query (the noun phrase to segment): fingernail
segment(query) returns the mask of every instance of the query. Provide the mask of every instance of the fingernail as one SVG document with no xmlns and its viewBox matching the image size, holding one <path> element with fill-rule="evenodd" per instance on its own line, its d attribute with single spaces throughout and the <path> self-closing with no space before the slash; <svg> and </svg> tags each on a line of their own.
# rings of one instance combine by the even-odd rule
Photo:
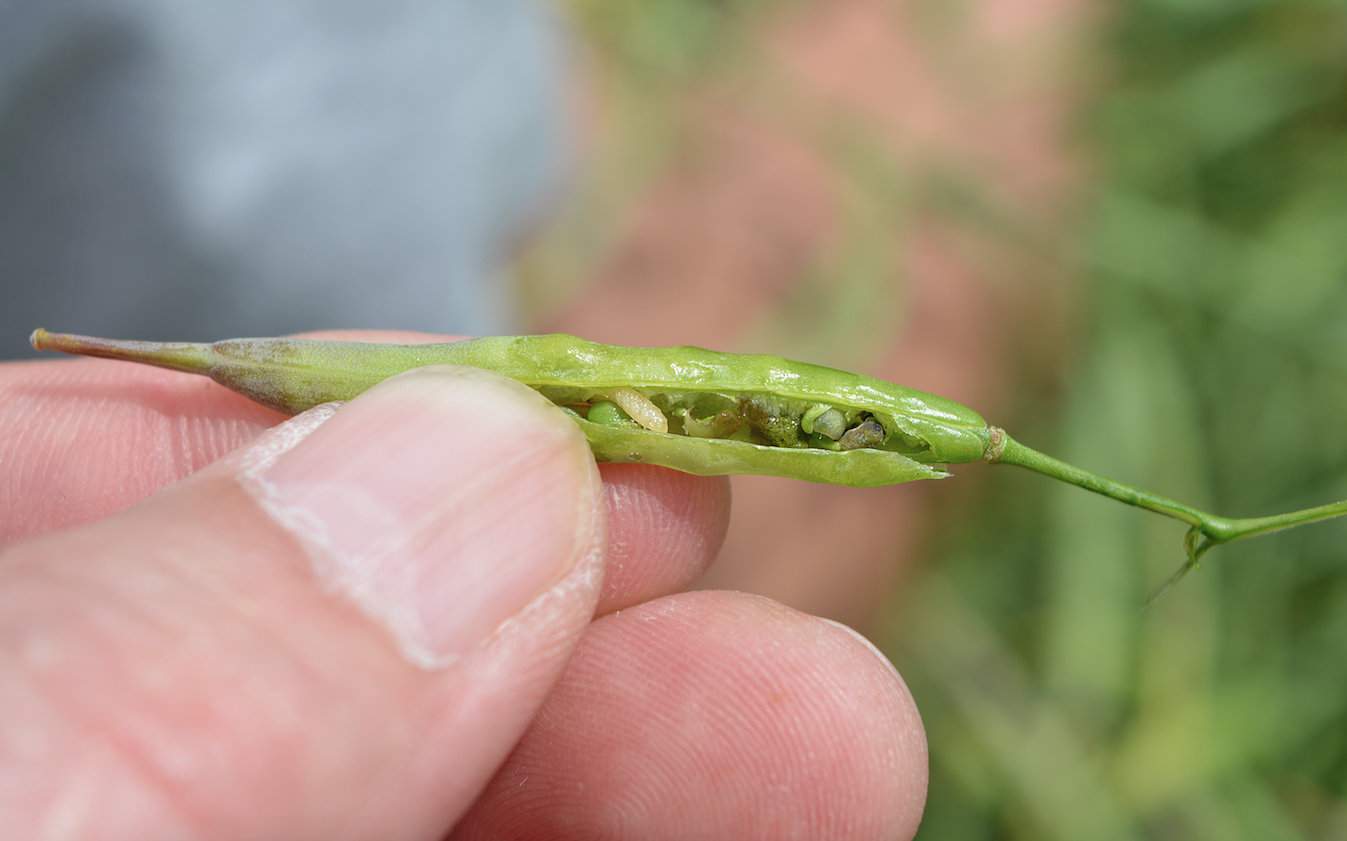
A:
<svg viewBox="0 0 1347 841">
<path fill-rule="evenodd" d="M 602 546 L 599 479 L 580 432 L 553 406 L 527 387 L 474 368 L 437 367 L 416 370 L 385 382 L 296 434 L 263 441 L 241 460 L 240 481 L 268 515 L 302 544 L 323 587 L 350 601 L 387 630 L 406 659 L 425 669 L 445 667 L 489 638 L 496 629 L 558 583 L 583 558 Z"/>
</svg>

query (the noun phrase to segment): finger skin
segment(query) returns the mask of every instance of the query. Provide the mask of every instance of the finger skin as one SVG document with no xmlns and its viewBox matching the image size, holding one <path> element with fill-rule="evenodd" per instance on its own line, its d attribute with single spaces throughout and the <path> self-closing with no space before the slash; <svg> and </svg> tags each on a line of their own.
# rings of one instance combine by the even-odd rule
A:
<svg viewBox="0 0 1347 841">
<path fill-rule="evenodd" d="M 58 528 L 90 522 L 125 509 L 159 489 L 210 464 L 283 420 L 284 416 L 219 386 L 205 378 L 110 360 L 68 359 L 0 364 L 0 480 L 0 545 Z M 456 339 L 406 331 L 329 331 L 304 334 L 312 338 L 418 343 Z"/>
<path fill-rule="evenodd" d="M 0 546 L 55 529 L 90 522 L 122 510 L 167 485 L 202 468 L 283 420 L 283 416 L 201 378 L 145 367 L 98 360 L 31 362 L 0 365 Z"/>
<path fill-rule="evenodd" d="M 698 477 L 648 465 L 600 464 L 608 515 L 608 559 L 598 613 L 605 614 L 684 589 L 710 566 L 724 540 L 730 517 L 730 486 L 726 477 Z"/>
<path fill-rule="evenodd" d="M 798 613 L 761 597 L 722 592 L 694 592 L 668 597 L 602 618 L 590 628 L 527 734 L 452 837 L 456 839 L 847 839 L 906 839 L 914 835 L 923 809 L 927 780 L 926 739 L 913 701 L 897 672 L 865 642 L 843 626 Z"/>
<path fill-rule="evenodd" d="M 82 359 L 0 365 L 0 547 L 22 538 L 92 521 L 122 511 L 161 488 L 195 472 L 256 437 L 285 418 L 201 377 L 108 360 Z M 729 485 L 725 479 L 694 477 L 648 466 L 602 465 L 612 544 L 609 554 L 611 572 L 598 611 L 606 612 L 681 589 L 700 575 L 715 557 L 728 525 Z M 313 335 L 352 340 L 415 342 L 451 340 L 427 334 L 343 331 Z"/>
<path fill-rule="evenodd" d="M 284 416 L 219 386 L 205 378 L 116 361 L 68 358 L 0 365 L 0 480 L 0 546 L 26 536 L 93 521 L 125 509 L 159 489 L 210 464 L 283 420 Z M 310 338 L 415 343 L 449 341 L 458 338 L 404 331 L 329 331 L 303 334 Z"/>
<path fill-rule="evenodd" d="M 469 804 L 522 733 L 591 617 L 602 580 L 603 506 L 597 473 L 579 430 L 530 390 L 500 378 L 450 393 L 435 373 L 418 373 L 381 385 L 300 435 L 301 417 L 269 438 L 114 517 L 12 546 L 0 560 L 0 825 L 16 837 L 102 839 L 179 838 L 395 839 L 439 837 Z M 355 597 L 372 592 L 403 617 L 448 628 L 453 656 L 430 665 L 409 655 L 400 626 Z M 361 594 L 340 588 L 342 562 L 408 576 L 420 586 L 401 587 L 368 580 Z M 500 578 L 518 579 L 520 556 L 543 576 L 505 595 L 504 615 L 474 624 L 483 603 L 501 601 Z M 401 432 L 400 456 L 369 431 Z M 367 500 L 358 492 L 401 487 L 419 491 Z M 347 524 L 321 515 L 334 505 L 358 513 Z M 301 520 L 277 512 L 305 512 Z"/>
</svg>

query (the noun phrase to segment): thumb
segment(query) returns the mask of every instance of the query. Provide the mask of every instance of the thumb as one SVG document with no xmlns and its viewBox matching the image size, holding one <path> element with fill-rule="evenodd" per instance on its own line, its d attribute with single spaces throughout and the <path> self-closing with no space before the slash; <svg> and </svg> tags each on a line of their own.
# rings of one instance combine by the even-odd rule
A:
<svg viewBox="0 0 1347 841">
<path fill-rule="evenodd" d="M 437 838 L 468 805 L 522 733 L 591 615 L 598 591 L 604 542 L 599 476 L 575 425 L 525 386 L 471 369 L 433 367 L 394 378 L 341 408 L 319 407 L 271 431 L 257 443 L 115 518 L 13 547 L 0 560 L 0 825 L 23 839 Z"/>
</svg>

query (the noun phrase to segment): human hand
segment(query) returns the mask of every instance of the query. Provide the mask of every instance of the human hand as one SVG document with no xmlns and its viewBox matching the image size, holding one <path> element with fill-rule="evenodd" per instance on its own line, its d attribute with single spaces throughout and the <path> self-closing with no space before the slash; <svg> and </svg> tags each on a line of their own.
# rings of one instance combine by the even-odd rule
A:
<svg viewBox="0 0 1347 841">
<path fill-rule="evenodd" d="M 0 825 L 22 838 L 440 838 L 561 838 L 896 838 L 913 834 L 926 792 L 925 740 L 911 697 L 888 663 L 849 630 L 742 593 L 682 592 L 715 555 L 729 511 L 726 483 L 652 468 L 594 464 L 574 425 L 525 387 L 472 369 L 423 369 L 387 382 L 342 408 L 322 407 L 267 431 L 282 418 L 195 378 L 98 360 L 0 366 L 0 596 Z"/>
</svg>

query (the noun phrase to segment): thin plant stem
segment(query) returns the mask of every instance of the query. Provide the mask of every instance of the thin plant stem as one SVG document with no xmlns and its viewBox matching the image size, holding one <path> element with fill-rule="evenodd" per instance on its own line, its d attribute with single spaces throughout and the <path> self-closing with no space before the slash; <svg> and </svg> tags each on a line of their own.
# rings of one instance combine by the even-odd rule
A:
<svg viewBox="0 0 1347 841">
<path fill-rule="evenodd" d="M 1180 502 L 1100 476 L 1037 451 L 1018 442 L 1000 430 L 994 430 L 995 447 L 988 461 L 1019 466 L 1124 503 L 1184 522 L 1191 526 L 1184 542 L 1188 560 L 1152 599 L 1194 567 L 1205 553 L 1214 546 L 1246 538 L 1347 515 L 1347 500 L 1270 516 L 1246 518 L 1228 518 L 1209 513 Z"/>
</svg>

